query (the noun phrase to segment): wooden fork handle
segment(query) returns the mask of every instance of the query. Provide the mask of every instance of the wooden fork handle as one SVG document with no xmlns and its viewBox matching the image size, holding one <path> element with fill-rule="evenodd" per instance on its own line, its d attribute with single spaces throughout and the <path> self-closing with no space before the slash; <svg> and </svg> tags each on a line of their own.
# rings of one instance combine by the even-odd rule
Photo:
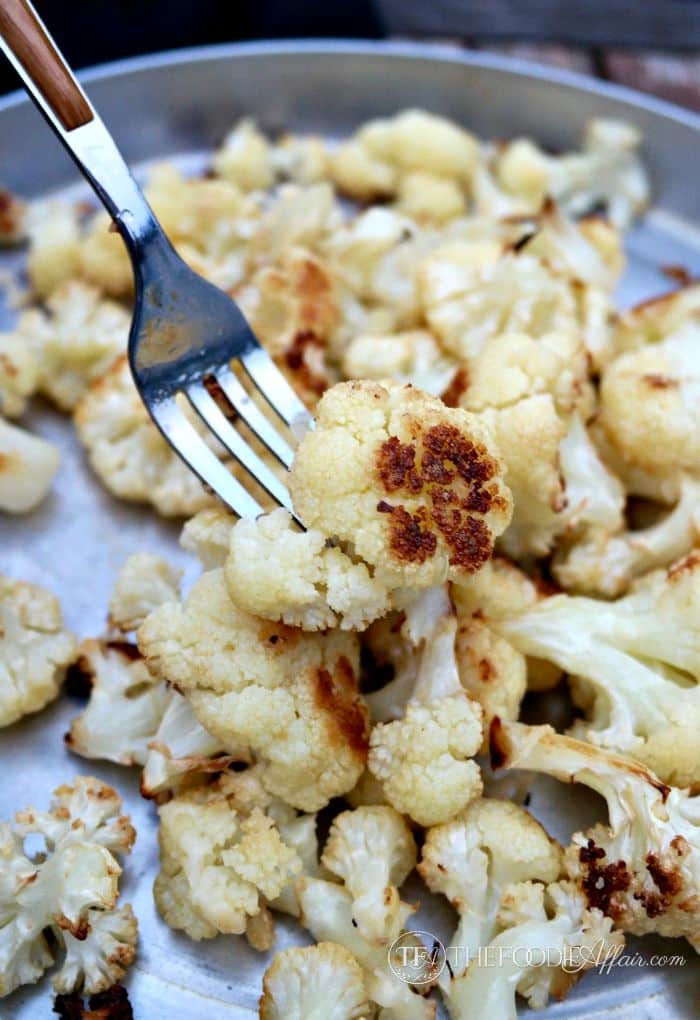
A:
<svg viewBox="0 0 700 1020">
<path fill-rule="evenodd" d="M 32 83 L 65 131 L 70 131 L 91 121 L 94 114 L 83 92 L 65 63 L 29 0 L 0 0 L 0 31 L 5 47 L 15 58 L 15 65 L 28 86 Z"/>
</svg>

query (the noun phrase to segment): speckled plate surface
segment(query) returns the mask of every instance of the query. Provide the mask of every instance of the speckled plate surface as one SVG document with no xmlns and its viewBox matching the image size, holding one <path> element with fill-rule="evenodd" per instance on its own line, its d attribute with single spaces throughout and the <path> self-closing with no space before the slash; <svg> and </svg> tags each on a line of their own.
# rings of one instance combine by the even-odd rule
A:
<svg viewBox="0 0 700 1020">
<path fill-rule="evenodd" d="M 109 66 L 84 75 L 89 93 L 131 163 L 138 166 L 154 158 L 173 157 L 184 167 L 198 168 L 238 116 L 252 114 L 269 130 L 312 131 L 332 136 L 346 134 L 365 119 L 415 105 L 451 116 L 487 138 L 531 134 L 550 147 L 574 145 L 584 122 L 593 115 L 623 117 L 637 124 L 646 135 L 645 156 L 654 177 L 655 207 L 627 238 L 629 266 L 618 296 L 623 307 L 669 288 L 660 267 L 671 262 L 700 275 L 700 187 L 696 170 L 700 154 L 700 117 L 630 91 L 500 58 L 459 54 L 448 48 L 341 43 L 239 45 L 167 54 Z M 138 829 L 138 840 L 122 880 L 122 900 L 132 902 L 141 923 L 139 955 L 128 982 L 136 1020 L 235 1020 L 254 1017 L 265 960 L 235 936 L 196 943 L 169 930 L 156 915 L 150 889 L 157 869 L 156 821 L 154 808 L 139 797 L 137 772 L 74 758 L 64 748 L 62 737 L 79 706 L 66 696 L 48 710 L 0 732 L 0 819 L 29 803 L 44 807 L 53 788 L 80 772 L 96 774 L 117 787 Z M 178 527 L 109 497 L 91 476 L 68 421 L 48 408 L 36 407 L 27 417 L 31 427 L 60 446 L 63 464 L 51 497 L 25 519 L 0 517 L 0 571 L 44 585 L 60 596 L 67 624 L 83 636 L 99 634 L 116 571 L 127 555 L 138 550 L 157 551 L 193 571 L 194 566 L 177 546 Z M 662 968 L 650 964 L 653 952 L 683 953 L 681 942 L 630 941 L 629 958 L 638 949 L 644 959 L 606 975 L 590 973 L 563 1004 L 554 1004 L 538 1016 L 678 1020 L 700 1016 L 700 966 L 691 954 L 684 965 Z M 35 196 L 79 186 L 72 165 L 28 101 L 17 95 L 0 102 L 0 181 L 22 194 Z M 541 778 L 534 788 L 531 808 L 560 839 L 601 813 L 601 806 L 583 792 Z M 50 983 L 47 979 L 0 1002 L 0 1020 L 47 1020 L 52 1016 Z M 415 926 L 449 938 L 449 912 L 424 894 Z M 293 923 L 279 919 L 278 947 L 307 940 Z M 0 271 L 21 269 L 22 254 L 0 252 Z M 0 309 L 0 328 L 12 321 L 8 309 Z"/>
</svg>

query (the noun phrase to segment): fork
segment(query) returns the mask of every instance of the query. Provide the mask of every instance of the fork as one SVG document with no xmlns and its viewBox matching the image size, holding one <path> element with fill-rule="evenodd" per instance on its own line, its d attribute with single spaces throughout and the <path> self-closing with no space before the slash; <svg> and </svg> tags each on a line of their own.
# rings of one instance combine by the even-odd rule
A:
<svg viewBox="0 0 700 1020">
<path fill-rule="evenodd" d="M 212 393 L 223 394 L 233 411 L 286 469 L 291 465 L 294 451 L 254 400 L 234 368 L 235 363 L 297 438 L 313 425 L 313 418 L 267 353 L 263 349 L 234 300 L 191 270 L 174 250 L 109 133 L 68 66 L 29 0 L 0 0 L 0 45 L 33 99 L 110 214 L 129 251 L 135 278 L 135 304 L 128 346 L 129 361 L 135 384 L 154 422 L 169 444 L 210 489 L 240 517 L 257 517 L 263 509 L 219 459 L 181 410 L 177 398 L 182 396 L 232 457 L 282 506 L 287 508 L 300 525 L 286 487 L 235 428 Z"/>
</svg>

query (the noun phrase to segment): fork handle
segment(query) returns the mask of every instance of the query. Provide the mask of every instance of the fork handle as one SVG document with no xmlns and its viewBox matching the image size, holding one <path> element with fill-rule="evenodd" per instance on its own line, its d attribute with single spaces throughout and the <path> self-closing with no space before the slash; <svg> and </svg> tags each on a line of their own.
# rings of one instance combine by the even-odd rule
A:
<svg viewBox="0 0 700 1020">
<path fill-rule="evenodd" d="M 14 67 L 28 92 L 115 221 L 130 251 L 137 275 L 145 247 L 165 253 L 170 251 L 169 243 L 109 132 L 88 99 L 33 6 L 29 0 L 0 0 L 0 47 Z"/>
</svg>

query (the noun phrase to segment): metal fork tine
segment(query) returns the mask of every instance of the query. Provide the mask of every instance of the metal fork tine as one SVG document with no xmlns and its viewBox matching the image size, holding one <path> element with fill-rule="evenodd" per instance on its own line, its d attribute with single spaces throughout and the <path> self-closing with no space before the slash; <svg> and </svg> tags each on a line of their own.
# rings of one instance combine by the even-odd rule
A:
<svg viewBox="0 0 700 1020">
<path fill-rule="evenodd" d="M 305 431 L 313 426 L 313 417 L 294 391 L 287 380 L 264 349 L 258 346 L 250 348 L 241 355 L 239 359 L 261 393 L 275 411 L 297 435 L 301 436 Z"/>
<path fill-rule="evenodd" d="M 296 517 L 290 496 L 285 486 L 265 463 L 251 448 L 231 424 L 215 402 L 203 383 L 192 383 L 184 392 L 197 413 L 231 454 L 276 501 L 280 505 L 286 508 Z"/>
<path fill-rule="evenodd" d="M 232 370 L 228 368 L 217 371 L 216 380 L 227 398 L 241 418 L 285 468 L 290 468 L 295 453 L 289 445 L 279 434 L 263 413 L 254 402 Z"/>
<path fill-rule="evenodd" d="M 210 487 L 239 517 L 254 518 L 263 513 L 263 509 L 238 481 L 209 448 L 193 426 L 187 420 L 173 396 L 159 401 L 150 408 L 153 420 L 165 437 L 176 449 L 179 454 L 206 485 Z"/>
</svg>

